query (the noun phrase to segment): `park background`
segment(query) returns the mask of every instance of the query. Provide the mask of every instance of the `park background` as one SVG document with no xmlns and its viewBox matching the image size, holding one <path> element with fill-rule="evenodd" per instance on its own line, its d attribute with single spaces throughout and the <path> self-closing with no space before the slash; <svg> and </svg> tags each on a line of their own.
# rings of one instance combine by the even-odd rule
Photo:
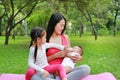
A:
<svg viewBox="0 0 120 80">
<path fill-rule="evenodd" d="M 65 34 L 69 35 L 71 42 L 71 46 L 77 45 L 81 45 L 83 47 L 84 51 L 83 58 L 82 62 L 77 63 L 76 66 L 78 66 L 82 64 L 88 64 L 91 68 L 91 73 L 89 74 L 96 74 L 106 72 L 110 72 L 118 79 L 116 80 L 120 80 L 120 27 L 120 0 L 0 0 L 0 74 L 7 73 L 24 74 L 26 70 L 28 67 L 27 63 L 29 51 L 29 47 L 30 39 L 29 35 L 30 31 L 33 27 L 40 26 L 41 26 L 46 29 L 49 19 L 52 13 L 57 12 L 59 12 L 64 15 L 67 20 L 67 28 L 65 32 Z"/>
</svg>

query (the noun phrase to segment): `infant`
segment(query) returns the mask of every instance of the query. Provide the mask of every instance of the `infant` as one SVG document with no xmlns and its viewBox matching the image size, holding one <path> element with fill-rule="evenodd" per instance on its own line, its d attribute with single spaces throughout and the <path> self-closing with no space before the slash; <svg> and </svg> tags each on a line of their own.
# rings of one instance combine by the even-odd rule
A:
<svg viewBox="0 0 120 80">
<path fill-rule="evenodd" d="M 67 53 L 66 53 L 68 57 L 65 57 L 63 60 L 62 64 L 66 69 L 67 71 L 65 72 L 70 72 L 72 68 L 73 69 L 75 65 L 75 63 L 69 58 L 70 57 L 74 56 L 80 56 L 82 60 L 82 57 L 83 51 L 81 46 L 74 46 L 73 48 L 69 48 L 65 49 L 67 50 Z"/>
<path fill-rule="evenodd" d="M 74 68 L 75 64 L 71 59 L 70 56 L 71 57 L 80 56 L 82 60 L 82 57 L 83 51 L 81 46 L 75 46 L 73 47 L 69 47 L 65 49 L 65 54 L 68 56 L 70 57 L 68 57 L 66 57 L 64 58 L 61 64 L 63 65 L 66 71 L 66 73 L 68 73 Z M 56 80 L 60 80 L 59 76 L 56 75 Z"/>
</svg>

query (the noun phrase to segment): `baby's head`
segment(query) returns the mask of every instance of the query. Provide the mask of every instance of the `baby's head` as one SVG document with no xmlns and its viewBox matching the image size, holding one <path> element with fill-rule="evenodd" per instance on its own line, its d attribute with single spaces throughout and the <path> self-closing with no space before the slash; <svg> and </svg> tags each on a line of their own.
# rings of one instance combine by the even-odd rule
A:
<svg viewBox="0 0 120 80">
<path fill-rule="evenodd" d="M 80 54 L 81 56 L 83 54 L 83 50 L 81 46 L 74 46 L 73 49 L 73 51 Z"/>
</svg>

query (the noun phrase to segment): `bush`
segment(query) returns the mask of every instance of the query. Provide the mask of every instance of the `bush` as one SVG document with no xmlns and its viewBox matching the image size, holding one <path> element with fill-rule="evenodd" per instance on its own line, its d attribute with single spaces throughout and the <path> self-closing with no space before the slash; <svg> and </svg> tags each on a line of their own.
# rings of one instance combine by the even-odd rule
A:
<svg viewBox="0 0 120 80">
<path fill-rule="evenodd" d="M 105 29 L 101 29 L 98 31 L 98 35 L 102 35 L 101 36 L 105 35 L 109 35 L 109 31 Z"/>
</svg>

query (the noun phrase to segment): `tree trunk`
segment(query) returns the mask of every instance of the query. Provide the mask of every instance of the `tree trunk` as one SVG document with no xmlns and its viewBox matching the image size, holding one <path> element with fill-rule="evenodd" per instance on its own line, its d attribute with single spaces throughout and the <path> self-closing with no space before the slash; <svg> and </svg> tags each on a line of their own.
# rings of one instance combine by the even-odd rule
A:
<svg viewBox="0 0 120 80">
<path fill-rule="evenodd" d="M 8 45 L 9 41 L 9 39 L 11 28 L 8 32 L 7 30 L 6 28 L 6 30 L 5 41 L 5 43 L 3 44 Z"/>
<path fill-rule="evenodd" d="M 1 19 L 0 21 L 0 37 L 2 34 L 2 28 L 1 25 L 2 27 L 1 23 Z"/>
<path fill-rule="evenodd" d="M 4 44 L 7 45 L 9 44 L 9 37 L 11 32 L 13 28 L 13 15 L 11 15 L 8 21 L 8 24 L 6 28 L 6 29 L 5 42 Z"/>
<path fill-rule="evenodd" d="M 90 23 L 91 23 L 93 33 L 95 37 L 95 40 L 97 40 L 97 35 L 96 30 L 92 21 L 92 19 L 90 13 L 87 11 Z"/>
<path fill-rule="evenodd" d="M 79 34 L 80 38 L 82 36 L 84 27 L 81 21 L 80 22 L 80 26 L 79 30 L 80 36 Z"/>
<path fill-rule="evenodd" d="M 118 14 L 118 11 L 120 10 L 116 9 L 116 13 L 114 19 L 114 36 L 116 36 L 116 29 L 117 31 L 116 22 Z"/>
<path fill-rule="evenodd" d="M 2 34 L 2 26 L 1 28 L 2 24 L 2 18 L 4 17 L 5 13 L 1 16 L 0 17 L 0 37 Z"/>
<path fill-rule="evenodd" d="M 6 34 L 5 37 L 5 43 L 3 44 L 8 45 L 9 37 L 10 34 Z"/>
</svg>

